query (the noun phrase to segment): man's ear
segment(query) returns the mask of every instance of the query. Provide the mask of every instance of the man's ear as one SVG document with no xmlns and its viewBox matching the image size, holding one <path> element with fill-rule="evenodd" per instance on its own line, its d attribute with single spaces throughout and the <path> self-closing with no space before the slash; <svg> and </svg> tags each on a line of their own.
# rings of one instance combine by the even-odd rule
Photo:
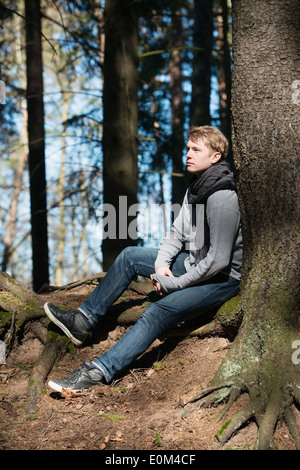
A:
<svg viewBox="0 0 300 470">
<path fill-rule="evenodd" d="M 212 160 L 211 160 L 213 164 L 217 162 L 221 159 L 222 156 L 220 152 L 215 152 L 212 156 Z"/>
</svg>

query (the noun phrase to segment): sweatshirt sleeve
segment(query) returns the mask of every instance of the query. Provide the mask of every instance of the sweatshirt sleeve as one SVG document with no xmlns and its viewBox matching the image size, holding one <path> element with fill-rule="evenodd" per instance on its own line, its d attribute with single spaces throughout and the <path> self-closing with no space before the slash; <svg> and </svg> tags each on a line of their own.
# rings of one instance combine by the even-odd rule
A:
<svg viewBox="0 0 300 470">
<path fill-rule="evenodd" d="M 178 277 L 171 277 L 154 274 L 153 278 L 161 284 L 162 291 L 167 294 L 193 285 L 209 279 L 216 274 L 228 267 L 231 259 L 232 253 L 240 222 L 240 216 L 237 195 L 234 191 L 223 190 L 212 194 L 207 201 L 207 217 L 210 233 L 210 245 L 206 257 L 202 259 L 199 263 L 190 267 L 186 273 Z"/>
<path fill-rule="evenodd" d="M 186 194 L 183 203 L 178 215 L 173 223 L 171 228 L 164 238 L 159 250 L 157 258 L 155 262 L 155 269 L 166 266 L 170 267 L 174 259 L 184 246 L 185 242 L 188 241 L 186 234 L 189 233 L 188 227 L 190 227 L 191 222 L 191 218 L 187 200 L 187 192 Z"/>
</svg>

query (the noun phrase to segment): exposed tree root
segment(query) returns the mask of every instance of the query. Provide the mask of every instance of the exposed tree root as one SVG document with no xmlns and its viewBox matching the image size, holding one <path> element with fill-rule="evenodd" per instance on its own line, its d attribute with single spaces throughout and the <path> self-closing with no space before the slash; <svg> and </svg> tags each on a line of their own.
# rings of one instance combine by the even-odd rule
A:
<svg viewBox="0 0 300 470">
<path fill-rule="evenodd" d="M 284 413 L 284 418 L 292 438 L 293 438 L 295 445 L 296 449 L 300 451 L 300 440 L 299 429 L 296 422 L 295 416 L 293 410 L 291 406 L 287 406 Z"/>
<path fill-rule="evenodd" d="M 48 374 L 51 370 L 65 341 L 62 338 L 59 332 L 48 331 L 46 322 L 43 318 L 45 314 L 43 307 L 45 302 L 43 298 L 28 289 L 22 284 L 16 281 L 6 273 L 0 273 L 0 306 L 4 312 L 2 313 L 0 325 L 0 332 L 4 339 L 6 347 L 6 354 L 8 355 L 13 346 L 14 342 L 17 343 L 18 336 L 22 336 L 20 332 L 24 332 L 25 326 L 28 325 L 33 336 L 40 340 L 44 347 L 42 354 L 33 368 L 28 387 L 28 395 L 26 412 L 27 416 L 32 415 L 36 413 L 40 397 L 43 391 L 45 381 Z"/>
<path fill-rule="evenodd" d="M 34 366 L 28 384 L 26 413 L 28 417 L 36 414 L 41 396 L 44 390 L 45 381 L 61 351 L 66 347 L 69 341 L 66 337 L 61 335 L 58 330 L 54 331 L 49 330 L 51 324 L 47 327 L 43 306 L 45 301 L 41 296 L 36 294 L 12 278 L 6 273 L 0 273 L 0 307 L 6 312 L 2 316 L 0 327 L 0 335 L 5 336 L 6 346 L 19 336 L 22 337 L 19 332 L 29 328 L 32 336 L 40 340 L 44 347 L 40 357 Z M 136 322 L 145 308 L 145 302 L 151 302 L 154 295 L 152 282 L 137 282 L 133 281 L 124 295 L 111 309 L 111 319 L 120 325 L 128 326 Z M 220 315 L 223 320 L 219 320 L 217 316 L 212 320 L 210 315 L 208 322 L 204 320 L 199 324 L 183 325 L 167 332 L 166 336 L 192 336 L 205 337 L 215 335 L 225 335 L 226 326 L 221 323 L 227 324 L 231 316 L 223 311 Z M 102 279 L 104 272 L 97 275 L 57 288 L 48 286 L 50 290 L 70 290 L 85 284 L 97 283 Z M 234 315 L 234 308 L 229 308 L 228 310 Z M 132 295 L 127 293 L 131 291 Z"/>
<path fill-rule="evenodd" d="M 101 272 L 91 277 L 84 278 L 80 280 L 73 282 L 63 286 L 45 285 L 43 286 L 42 291 L 48 292 L 61 290 L 63 291 L 68 290 L 72 290 L 73 288 L 81 286 L 86 284 L 90 284 L 99 283 L 102 278 L 104 277 L 105 273 Z"/>
<path fill-rule="evenodd" d="M 225 405 L 217 418 L 217 422 L 224 420 L 233 405 L 241 394 L 247 392 L 250 398 L 250 402 L 243 408 L 237 412 L 222 425 L 216 434 L 217 443 L 222 446 L 228 441 L 242 428 L 251 421 L 255 421 L 258 428 L 255 450 L 276 450 L 276 445 L 274 439 L 274 435 L 277 423 L 281 420 L 285 422 L 292 438 L 293 438 L 296 449 L 300 451 L 300 430 L 297 424 L 293 409 L 294 406 L 299 406 L 299 390 L 296 377 L 292 386 L 288 385 L 282 386 L 286 376 L 285 374 L 277 384 L 271 384 L 269 388 L 270 391 L 268 396 L 264 396 L 258 384 L 252 381 L 251 385 L 246 385 L 246 381 L 245 376 L 241 384 L 241 379 L 234 378 L 226 383 L 215 384 L 205 389 L 195 396 L 189 399 L 183 403 L 183 408 L 192 403 L 192 407 L 186 412 L 188 413 L 201 407 L 208 407 L 217 406 L 225 401 Z"/>
<path fill-rule="evenodd" d="M 268 283 L 262 283 L 261 273 L 254 271 L 253 276 L 248 278 L 247 284 L 241 294 L 239 308 L 248 313 L 241 315 L 243 319 L 237 335 L 231 345 L 230 349 L 215 375 L 209 388 L 187 402 L 193 407 L 217 406 L 225 402 L 225 406 L 217 419 L 222 420 L 227 419 L 216 434 L 217 443 L 222 446 L 230 439 L 243 427 L 251 421 L 255 422 L 258 428 L 255 446 L 256 450 L 269 450 L 276 449 L 276 428 L 279 422 L 285 422 L 297 450 L 300 450 L 300 430 L 292 409 L 300 407 L 299 366 L 298 351 L 294 352 L 295 344 L 299 345 L 297 297 L 283 282 L 271 282 L 267 275 Z M 229 417 L 229 412 L 239 396 L 246 393 L 249 397 L 249 403 L 242 409 Z"/>
<path fill-rule="evenodd" d="M 29 289 L 21 283 L 16 281 L 6 273 L 0 272 L 0 307 L 6 312 L 14 312 L 18 321 L 18 327 L 24 322 L 30 319 L 39 318 L 45 315 L 43 308 L 44 300 L 38 295 Z"/>
<path fill-rule="evenodd" d="M 28 385 L 26 413 L 28 417 L 37 413 L 40 399 L 43 392 L 46 379 L 59 355 L 69 342 L 58 330 L 54 332 L 49 329 L 51 324 L 47 327 L 46 320 L 40 318 L 45 316 L 43 306 L 45 301 L 41 296 L 34 293 L 5 273 L 0 273 L 0 307 L 8 313 L 2 317 L 7 319 L 0 324 L 0 332 L 3 337 L 3 331 L 10 331 L 6 336 L 7 340 L 18 336 L 18 332 L 24 329 L 27 324 L 33 336 L 39 339 L 44 346 L 42 353 L 32 370 Z M 167 332 L 165 336 L 197 336 L 202 338 L 215 335 L 224 336 L 233 336 L 237 332 L 241 317 L 237 313 L 238 297 L 228 302 L 217 312 L 210 312 L 206 318 L 200 319 L 201 323 L 183 324 Z M 132 282 L 124 296 L 112 307 L 111 318 L 118 324 L 128 326 L 136 321 L 144 310 L 146 302 L 151 302 L 155 294 L 151 282 Z M 98 275 L 58 288 L 62 290 L 69 290 L 84 284 L 99 282 L 103 276 L 103 272 Z M 214 387 L 206 392 L 206 401 L 210 393 L 214 391 L 210 398 L 213 404 L 217 392 L 222 387 Z M 227 407 L 237 397 L 232 389 L 230 393 L 231 397 Z M 225 388 L 229 393 L 232 382 Z M 222 400 L 227 395 L 223 391 Z"/>
<path fill-rule="evenodd" d="M 28 321 L 33 320 L 40 319 L 46 315 L 43 309 L 44 300 L 40 296 L 29 290 L 23 284 L 16 281 L 6 273 L 2 272 L 0 274 L 0 310 L 4 310 L 0 318 L 0 333 L 4 340 L 6 352 L 7 355 L 13 347 L 14 341 L 19 332 Z M 41 328 L 46 329 L 41 324 Z"/>
<path fill-rule="evenodd" d="M 48 340 L 45 345 L 44 349 L 40 357 L 34 367 L 31 374 L 28 385 L 27 397 L 26 416 L 34 416 L 37 411 L 40 398 L 44 390 L 45 385 L 45 381 L 55 362 L 61 350 L 62 346 L 62 341 L 58 340 L 54 341 Z"/>
</svg>

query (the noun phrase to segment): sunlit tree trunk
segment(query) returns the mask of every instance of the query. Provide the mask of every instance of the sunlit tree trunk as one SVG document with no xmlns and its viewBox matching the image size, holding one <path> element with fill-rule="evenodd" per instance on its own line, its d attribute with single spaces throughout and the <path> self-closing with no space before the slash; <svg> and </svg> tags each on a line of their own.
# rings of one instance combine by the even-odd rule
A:
<svg viewBox="0 0 300 470">
<path fill-rule="evenodd" d="M 16 152 L 18 156 L 18 162 L 14 172 L 13 187 L 13 191 L 11 199 L 10 206 L 8 213 L 8 220 L 6 226 L 6 231 L 3 239 L 4 247 L 2 262 L 2 271 L 6 272 L 10 264 L 11 273 L 13 271 L 11 261 L 16 232 L 18 208 L 20 203 L 20 197 L 23 185 L 23 179 L 27 161 L 27 155 L 28 151 L 27 146 L 27 117 L 26 100 L 22 97 L 21 102 L 22 121 L 20 133 L 20 144 Z M 25 73 L 23 73 L 22 65 L 23 61 L 22 40 L 22 34 L 23 30 L 20 16 L 15 16 L 13 19 L 16 30 L 17 30 L 14 55 L 19 73 L 20 86 L 25 88 Z"/>
<path fill-rule="evenodd" d="M 56 282 L 57 285 L 63 285 L 63 276 L 64 256 L 64 252 L 66 232 L 65 209 L 65 200 L 64 196 L 65 194 L 64 187 L 65 173 L 66 151 L 66 122 L 68 115 L 68 106 L 65 95 L 66 94 L 62 93 L 62 120 L 63 124 L 62 139 L 62 155 L 60 171 L 57 187 L 57 191 L 60 211 L 59 225 L 58 236 L 58 247 L 57 264 L 55 272 Z"/>
<path fill-rule="evenodd" d="M 22 128 L 20 134 L 20 140 L 19 159 L 15 173 L 13 183 L 13 191 L 8 217 L 8 222 L 6 226 L 6 232 L 3 240 L 4 244 L 4 249 L 2 263 L 2 271 L 6 272 L 8 268 L 11 258 L 16 231 L 17 218 L 17 214 L 23 183 L 23 177 L 27 161 L 27 138 L 26 134 L 27 122 L 27 113 L 26 109 L 23 109 L 23 117 Z"/>
</svg>

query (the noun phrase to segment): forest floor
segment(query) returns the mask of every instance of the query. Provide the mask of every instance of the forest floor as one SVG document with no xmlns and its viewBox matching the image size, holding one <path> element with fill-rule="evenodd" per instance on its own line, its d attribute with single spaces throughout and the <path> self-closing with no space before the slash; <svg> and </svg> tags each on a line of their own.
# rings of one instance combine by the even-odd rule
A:
<svg viewBox="0 0 300 470">
<path fill-rule="evenodd" d="M 136 360 L 130 369 L 110 385 L 101 385 L 75 395 L 55 393 L 46 383 L 46 391 L 40 400 L 37 414 L 29 419 L 25 413 L 28 382 L 31 370 L 42 349 L 41 343 L 30 335 L 30 330 L 20 344 L 8 355 L 6 364 L 0 365 L 0 450 L 90 450 L 115 451 L 132 450 L 159 451 L 176 450 L 195 451 L 219 449 L 215 437 L 222 424 L 216 420 L 223 407 L 191 409 L 189 413 L 181 406 L 182 402 L 192 397 L 209 384 L 230 346 L 230 342 L 226 338 L 214 337 L 201 339 L 195 336 L 180 337 L 170 336 L 163 340 L 156 340 L 143 356 Z M 75 353 L 64 353 L 53 368 L 48 379 L 63 378 L 85 360 L 90 361 L 109 348 L 123 335 L 128 327 L 115 324 L 110 326 L 101 341 L 95 342 L 88 346 L 75 348 Z M 44 299 L 69 309 L 77 308 L 91 290 L 91 286 L 83 285 L 71 291 L 56 291 L 41 295 Z M 252 422 L 234 436 L 221 450 L 229 449 L 250 450 L 254 448 L 257 430 L 256 424 Z M 294 450 L 295 446 L 284 424 L 279 422 L 274 436 L 279 450 Z M 225 420 L 248 402 L 248 395 L 242 395 L 233 406 Z M 138 294 L 132 293 L 132 298 L 125 300 L 139 303 Z"/>
</svg>

